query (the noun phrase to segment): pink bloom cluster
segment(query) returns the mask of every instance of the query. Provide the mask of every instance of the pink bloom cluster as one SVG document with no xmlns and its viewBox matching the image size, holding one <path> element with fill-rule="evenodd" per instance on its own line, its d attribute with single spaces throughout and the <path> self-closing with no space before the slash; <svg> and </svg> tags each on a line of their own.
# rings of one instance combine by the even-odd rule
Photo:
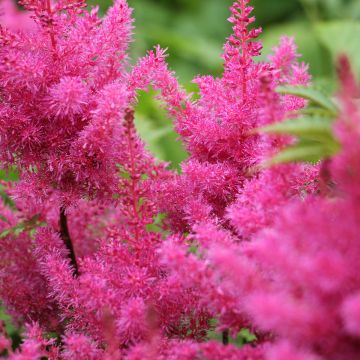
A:
<svg viewBox="0 0 360 360">
<path fill-rule="evenodd" d="M 83 1 L 57 1 L 23 0 L 22 4 L 31 14 L 16 14 L 26 20 L 26 29 L 16 27 L 7 14 L 3 18 L 0 33 L 0 159 L 2 166 L 17 166 L 21 182 L 0 184 L 3 196 L 12 198 L 12 206 L 5 202 L 0 204 L 0 302 L 18 326 L 25 324 L 24 339 L 19 349 L 13 349 L 6 328 L 0 323 L 0 353 L 12 360 L 61 359 L 117 360 L 164 359 L 195 360 L 199 359 L 284 360 L 357 359 L 359 351 L 360 323 L 360 278 L 356 266 L 360 259 L 359 230 L 360 109 L 354 98 L 360 91 L 344 58 L 341 67 L 341 113 L 334 130 L 342 146 L 341 154 L 316 165 L 297 163 L 264 168 L 262 162 L 293 141 L 290 137 L 258 134 L 257 128 L 284 119 L 306 105 L 303 99 L 276 93 L 278 85 L 307 85 L 310 80 L 306 65 L 299 63 L 294 39 L 283 37 L 267 62 L 255 62 L 262 46 L 256 39 L 262 31 L 251 26 L 255 20 L 248 0 L 237 0 L 231 8 L 232 33 L 224 47 L 224 74 L 219 78 L 205 76 L 194 79 L 200 90 L 199 100 L 195 101 L 183 91 L 166 64 L 164 50 L 156 48 L 130 68 L 126 57 L 132 26 L 131 12 L 125 0 L 117 0 L 104 19 L 98 17 L 96 8 L 87 13 Z M 146 150 L 133 125 L 137 90 L 146 90 L 149 85 L 156 89 L 189 153 L 180 174 L 169 170 Z M 235 338 L 244 327 L 257 334 L 253 345 L 238 346 L 228 343 L 229 336 Z M 214 330 L 223 335 L 223 342 L 208 339 Z M 17 13 L 6 1 L 6 8 Z"/>
<path fill-rule="evenodd" d="M 358 188 L 360 111 L 355 99 L 360 91 L 349 73 L 345 73 L 343 80 L 344 87 L 341 92 L 342 113 L 336 124 L 336 133 L 342 145 L 342 151 L 329 162 L 324 163 L 330 173 L 329 192 L 326 196 L 307 196 L 304 200 L 294 199 L 280 209 L 273 225 L 265 228 L 253 238 L 251 242 L 243 245 L 237 254 L 225 248 L 209 254 L 214 260 L 214 266 L 230 284 L 237 287 L 240 301 L 239 308 L 259 331 L 271 333 L 276 343 L 270 347 L 268 359 L 357 359 L 359 352 L 359 333 L 360 279 L 357 266 L 360 257 L 359 236 L 360 213 Z M 239 272 L 243 279 L 239 280 Z M 345 62 L 343 69 L 347 67 Z"/>
<path fill-rule="evenodd" d="M 84 1 L 59 1 L 53 4 L 49 1 L 25 0 L 21 3 L 30 11 L 34 20 L 30 29 L 26 26 L 15 29 L 8 16 L 3 17 L 0 39 L 0 90 L 1 94 L 0 115 L 1 160 L 4 165 L 16 165 L 21 174 L 20 193 L 35 192 L 40 199 L 47 199 L 49 190 L 56 191 L 65 206 L 76 202 L 80 197 L 110 199 L 118 190 L 118 162 L 121 157 L 125 129 L 122 122 L 125 112 L 134 102 L 136 82 L 129 79 L 127 56 L 128 43 L 131 39 L 132 25 L 131 11 L 125 0 L 118 0 L 103 19 L 98 17 L 98 9 L 94 8 L 89 12 L 83 11 Z M 19 13 L 16 21 L 23 22 L 24 15 Z M 8 0 L 4 0 L 5 10 L 9 7 Z"/>
<path fill-rule="evenodd" d="M 230 37 L 224 48 L 224 73 L 220 79 L 209 76 L 198 77 L 194 81 L 200 88 L 200 99 L 194 103 L 185 100 L 178 105 L 182 94 L 172 91 L 170 96 L 164 96 L 164 100 L 170 112 L 176 119 L 176 127 L 190 155 L 189 160 L 183 163 L 181 175 L 174 174 L 166 181 L 161 181 L 156 188 L 160 209 L 168 214 L 168 221 L 176 231 L 190 231 L 193 225 L 203 221 L 211 221 L 229 229 L 229 218 L 232 212 L 229 208 L 238 196 L 239 207 L 260 207 L 257 216 L 262 225 L 267 224 L 268 211 L 264 208 L 275 210 L 275 204 L 290 196 L 289 192 L 296 194 L 305 183 L 311 183 L 317 172 L 305 166 L 293 166 L 292 171 L 285 168 L 256 173 L 255 168 L 290 139 L 275 139 L 255 134 L 257 128 L 284 118 L 287 113 L 305 106 L 303 100 L 277 94 L 274 89 L 280 84 L 307 85 L 310 79 L 305 65 L 297 62 L 296 48 L 293 39 L 284 37 L 267 63 L 255 62 L 253 57 L 259 55 L 260 45 L 252 40 L 260 34 L 260 29 L 248 30 L 248 25 L 254 21 L 253 17 L 248 18 L 253 9 L 246 5 L 249 1 L 239 1 L 231 8 L 232 14 L 230 20 L 233 24 L 234 35 Z M 248 194 L 252 197 L 254 190 L 259 188 L 271 198 L 266 199 L 266 194 L 258 196 L 260 203 L 247 198 Z M 262 185 L 273 177 L 282 178 L 282 184 L 273 183 L 272 189 Z M 249 223 L 245 217 L 239 220 L 247 224 L 243 227 L 257 227 L 255 219 Z M 246 213 L 250 214 L 251 209 L 247 209 Z M 238 191 L 243 188 L 250 190 Z"/>
</svg>

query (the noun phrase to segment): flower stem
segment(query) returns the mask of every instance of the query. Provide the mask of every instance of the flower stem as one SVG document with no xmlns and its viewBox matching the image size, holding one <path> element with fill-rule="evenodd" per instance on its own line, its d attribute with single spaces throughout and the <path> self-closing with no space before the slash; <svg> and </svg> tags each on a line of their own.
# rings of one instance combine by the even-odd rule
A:
<svg viewBox="0 0 360 360">
<path fill-rule="evenodd" d="M 224 330 L 222 333 L 222 342 L 224 345 L 228 345 L 229 343 L 229 330 Z"/>
<path fill-rule="evenodd" d="M 74 270 L 74 276 L 78 276 L 79 272 L 77 263 L 74 249 L 70 236 L 69 230 L 68 228 L 67 217 L 65 213 L 65 208 L 61 206 L 60 211 L 60 235 L 69 253 L 70 262 Z"/>
</svg>

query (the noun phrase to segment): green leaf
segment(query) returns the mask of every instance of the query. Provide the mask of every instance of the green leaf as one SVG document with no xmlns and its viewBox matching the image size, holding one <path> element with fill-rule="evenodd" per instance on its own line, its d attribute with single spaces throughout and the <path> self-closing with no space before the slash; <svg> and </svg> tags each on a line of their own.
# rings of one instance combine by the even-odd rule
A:
<svg viewBox="0 0 360 360">
<path fill-rule="evenodd" d="M 191 254 L 197 254 L 199 250 L 199 249 L 198 245 L 193 243 L 193 244 L 190 245 L 188 249 L 188 253 Z"/>
<path fill-rule="evenodd" d="M 218 332 L 217 332 L 214 330 L 210 330 L 209 332 L 208 330 L 207 336 L 209 340 L 215 341 L 222 342 L 222 334 Z"/>
<path fill-rule="evenodd" d="M 29 231 L 31 235 L 32 230 L 36 229 L 37 227 L 41 227 L 46 225 L 46 223 L 42 221 L 40 221 L 39 216 L 40 215 L 34 215 L 33 217 L 28 220 L 19 223 L 15 226 L 14 227 L 3 230 L 0 234 L 0 239 L 12 234 L 16 236 L 20 235 L 23 231 Z"/>
<path fill-rule="evenodd" d="M 144 141 L 149 151 L 154 154 L 157 158 L 170 163 L 172 168 L 178 168 L 178 166 L 187 156 L 182 144 L 178 139 L 178 134 L 172 129 L 172 123 L 168 118 L 166 111 L 160 106 L 159 102 L 154 99 L 157 95 L 157 91 L 151 90 L 148 92 L 139 92 L 139 102 L 136 111 L 135 122 L 136 128 L 140 136 Z"/>
<path fill-rule="evenodd" d="M 148 232 L 161 233 L 164 235 L 168 234 L 167 233 L 167 231 L 165 231 L 163 225 L 163 221 L 166 217 L 166 214 L 164 213 L 159 213 L 153 217 L 153 223 L 147 224 L 145 227 Z"/>
<path fill-rule="evenodd" d="M 339 54 L 347 54 L 349 57 L 355 72 L 358 77 L 360 77 L 360 35 L 360 21 L 351 21 L 347 20 L 345 21 L 340 21 L 320 22 L 315 25 L 316 34 L 319 40 L 325 48 L 329 50 L 334 62 L 336 62 Z"/>
<path fill-rule="evenodd" d="M 1 185 L 0 187 L 0 197 L 5 205 L 8 206 L 13 209 L 16 209 L 15 203 L 13 201 L 8 195 L 8 194 L 1 190 Z"/>
<path fill-rule="evenodd" d="M 291 135 L 305 138 L 311 140 L 321 141 L 326 142 L 336 142 L 332 132 L 332 123 L 329 118 L 319 117 L 304 117 L 302 118 L 294 119 L 290 119 L 285 121 L 276 123 L 259 129 L 260 133 L 261 132 L 276 134 Z"/>
<path fill-rule="evenodd" d="M 23 224 L 20 225 L 22 226 L 17 227 L 16 226 L 13 230 L 14 235 L 17 236 L 25 230 L 25 225 Z"/>
<path fill-rule="evenodd" d="M 7 229 L 3 230 L 0 234 L 0 238 L 4 238 L 8 235 L 10 234 L 11 230 L 12 229 Z"/>
<path fill-rule="evenodd" d="M 161 233 L 162 231 L 162 229 L 158 226 L 154 224 L 148 224 L 145 226 L 146 230 L 146 231 L 156 233 Z"/>
<path fill-rule="evenodd" d="M 19 177 L 18 171 L 17 170 L 14 166 L 7 169 L 0 169 L 0 180 L 8 181 L 12 181 L 13 182 L 18 181 Z"/>
<path fill-rule="evenodd" d="M 326 110 L 325 109 L 314 106 L 309 106 L 307 107 L 302 109 L 298 111 L 299 114 L 304 116 L 308 116 L 317 117 L 326 118 L 331 121 L 333 120 L 333 117 L 329 118 L 330 113 Z"/>
<path fill-rule="evenodd" d="M 242 347 L 246 344 L 256 341 L 257 339 L 256 335 L 250 332 L 250 330 L 246 328 L 242 328 L 235 338 L 231 337 L 229 337 L 229 342 L 234 345 L 238 347 Z M 215 341 L 222 342 L 222 333 L 215 330 L 209 330 L 207 334 L 208 339 L 211 340 Z"/>
<path fill-rule="evenodd" d="M 154 218 L 154 224 L 157 225 L 161 225 L 163 222 L 165 218 L 166 220 L 167 215 L 164 213 L 158 213 Z"/>
<path fill-rule="evenodd" d="M 336 117 L 338 114 L 339 110 L 334 102 L 328 97 L 321 92 L 315 89 L 297 86 L 281 86 L 277 88 L 277 92 L 288 95 L 292 95 L 300 97 L 306 99 L 310 101 L 314 104 L 329 112 L 329 115 Z"/>
<path fill-rule="evenodd" d="M 336 154 L 340 147 L 334 145 L 329 147 L 327 144 L 316 142 L 309 142 L 300 142 L 281 151 L 276 155 L 264 163 L 265 166 L 269 166 L 277 164 L 295 162 L 309 162 L 314 163 L 324 158 L 326 158 Z"/>
<path fill-rule="evenodd" d="M 4 308 L 0 302 L 0 321 L 3 321 L 5 325 L 6 332 L 9 334 L 11 334 L 15 332 L 15 328 L 12 323 L 11 318 L 6 312 Z"/>
<path fill-rule="evenodd" d="M 249 343 L 257 340 L 257 339 L 256 335 L 250 332 L 249 329 L 245 328 L 242 328 L 238 335 L 239 336 L 243 339 L 245 343 Z"/>
</svg>

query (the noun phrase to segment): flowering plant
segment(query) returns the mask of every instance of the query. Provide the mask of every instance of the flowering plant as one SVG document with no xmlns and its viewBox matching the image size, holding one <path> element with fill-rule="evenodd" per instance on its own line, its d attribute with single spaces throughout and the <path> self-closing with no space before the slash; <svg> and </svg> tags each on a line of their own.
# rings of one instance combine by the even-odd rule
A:
<svg viewBox="0 0 360 360">
<path fill-rule="evenodd" d="M 340 58 L 339 75 L 342 86 L 336 103 L 310 88 L 308 67 L 300 61 L 293 38 L 283 37 L 266 62 L 256 62 L 262 46 L 257 39 L 262 30 L 252 26 L 255 20 L 248 0 L 236 0 L 230 10 L 233 33 L 227 40 L 223 51 L 224 71 L 221 77 L 204 76 L 194 79 L 199 88 L 199 99 L 195 100 L 180 87 L 174 74 L 167 68 L 165 51 L 157 47 L 131 66 L 127 55 L 132 29 L 131 11 L 125 0 L 116 0 L 104 18 L 98 18 L 97 7 L 87 11 L 83 0 L 22 0 L 26 12 L 16 12 L 10 3 L 5 3 L 25 25 L 19 27 L 5 12 L 0 29 L 0 161 L 3 167 L 18 172 L 19 182 L 1 182 L 0 227 L 0 300 L 15 324 L 23 329 L 23 339 L 19 347 L 12 341 L 8 324 L 0 324 L 0 354 L 11 359 L 241 359 L 356 359 L 359 352 L 360 320 L 360 281 L 356 267 L 360 253 L 358 238 L 360 220 L 359 203 L 359 106 L 356 99 L 360 92 L 346 57 Z M 178 174 L 148 152 L 134 125 L 138 90 L 155 89 L 189 155 Z"/>
</svg>

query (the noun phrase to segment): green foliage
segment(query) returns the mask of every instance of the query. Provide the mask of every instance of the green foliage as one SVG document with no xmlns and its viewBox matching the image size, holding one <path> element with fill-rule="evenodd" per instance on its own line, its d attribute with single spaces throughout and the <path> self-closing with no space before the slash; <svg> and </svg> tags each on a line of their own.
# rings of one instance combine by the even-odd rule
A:
<svg viewBox="0 0 360 360">
<path fill-rule="evenodd" d="M 14 182 L 18 180 L 19 176 L 19 175 L 16 168 L 14 167 L 7 169 L 0 169 L 0 180 Z"/>
<path fill-rule="evenodd" d="M 190 254 L 194 254 L 194 255 L 198 254 L 199 246 L 197 244 L 193 243 L 191 243 L 190 245 L 189 243 L 188 253 Z"/>
<path fill-rule="evenodd" d="M 351 19 L 360 19 L 360 3 L 356 0 L 300 0 L 300 2 L 306 10 L 307 14 L 311 19 L 316 20 L 326 20 L 346 18 Z"/>
<path fill-rule="evenodd" d="M 12 200 L 8 195 L 4 189 L 4 187 L 1 183 L 1 181 L 12 182 L 18 181 L 19 175 L 15 167 L 12 168 L 6 169 L 0 169 L 0 197 L 4 203 L 6 205 L 14 209 L 16 207 L 15 206 Z"/>
<path fill-rule="evenodd" d="M 139 103 L 136 109 L 135 118 L 135 125 L 141 137 L 147 145 L 147 148 L 159 159 L 169 162 L 174 169 L 178 168 L 179 164 L 185 159 L 187 155 L 181 143 L 177 138 L 177 135 L 173 129 L 173 123 L 167 117 L 166 112 L 157 101 L 153 101 L 156 96 L 156 92 L 152 90 L 148 92 L 141 92 L 139 95 Z"/>
<path fill-rule="evenodd" d="M 261 131 L 267 133 L 277 134 L 284 135 L 291 135 L 311 141 L 315 141 L 327 143 L 333 142 L 337 143 L 333 136 L 332 130 L 331 123 L 328 118 L 306 117 L 301 118 L 288 120 L 270 125 L 262 128 Z"/>
<path fill-rule="evenodd" d="M 282 94 L 293 95 L 304 99 L 309 100 L 310 104 L 308 105 L 313 105 L 314 111 L 318 110 L 322 110 L 324 113 L 324 115 L 333 116 L 337 116 L 339 110 L 336 104 L 327 96 L 320 91 L 313 88 L 304 87 L 298 86 L 294 87 L 288 86 L 282 86 L 277 88 L 277 91 Z"/>
<path fill-rule="evenodd" d="M 235 338 L 231 337 L 229 337 L 229 343 L 239 347 L 241 347 L 245 345 L 253 342 L 257 340 L 257 339 L 256 335 L 252 333 L 249 329 L 245 328 L 243 328 L 237 335 Z M 222 333 L 217 332 L 214 330 L 210 330 L 212 331 L 208 331 L 208 339 L 220 342 L 222 342 Z M 217 326 L 216 325 L 216 322 L 214 322 L 213 327 Z"/>
<path fill-rule="evenodd" d="M 36 229 L 37 228 L 41 226 L 45 226 L 47 224 L 40 220 L 39 215 L 35 215 L 28 220 L 23 221 L 18 223 L 16 226 L 7 228 L 0 232 L 0 239 L 1 239 L 9 235 L 17 236 L 21 234 L 22 232 L 27 231 L 32 235 Z"/>
<path fill-rule="evenodd" d="M 336 104 L 328 97 L 316 89 L 304 87 L 280 87 L 276 90 L 282 94 L 297 96 L 309 101 L 309 107 L 302 111 L 304 116 L 275 123 L 265 127 L 258 129 L 259 132 L 280 135 L 287 135 L 295 137 L 297 139 L 296 143 L 287 147 L 270 159 L 264 165 L 266 166 L 283 163 L 296 162 L 316 162 L 322 159 L 330 157 L 337 153 L 340 149 L 340 145 L 334 135 L 333 130 L 333 120 L 337 117 L 339 110 Z"/>
<path fill-rule="evenodd" d="M 351 61 L 354 70 L 359 79 L 360 79 L 360 27 L 360 21 L 331 21 L 329 22 L 320 22 L 315 25 L 316 34 L 321 44 L 330 52 L 334 65 L 340 53 L 347 54 Z"/>
<path fill-rule="evenodd" d="M 306 162 L 315 163 L 322 159 L 327 158 L 335 154 L 339 148 L 333 149 L 326 144 L 318 142 L 312 141 L 307 141 L 301 139 L 294 145 L 290 146 L 286 148 L 270 159 L 265 163 L 265 166 L 276 165 L 276 164 L 296 162 Z"/>
<path fill-rule="evenodd" d="M 159 213 L 154 217 L 153 222 L 154 223 L 148 224 L 146 226 L 146 230 L 150 232 L 160 233 L 164 233 L 163 224 L 164 219 L 166 218 L 166 214 L 163 213 Z"/>
<path fill-rule="evenodd" d="M 0 321 L 4 322 L 6 334 L 11 338 L 13 350 L 17 348 L 20 344 L 21 340 L 20 330 L 16 328 L 13 323 L 10 316 L 6 313 L 5 308 L 0 304 Z"/>
</svg>

